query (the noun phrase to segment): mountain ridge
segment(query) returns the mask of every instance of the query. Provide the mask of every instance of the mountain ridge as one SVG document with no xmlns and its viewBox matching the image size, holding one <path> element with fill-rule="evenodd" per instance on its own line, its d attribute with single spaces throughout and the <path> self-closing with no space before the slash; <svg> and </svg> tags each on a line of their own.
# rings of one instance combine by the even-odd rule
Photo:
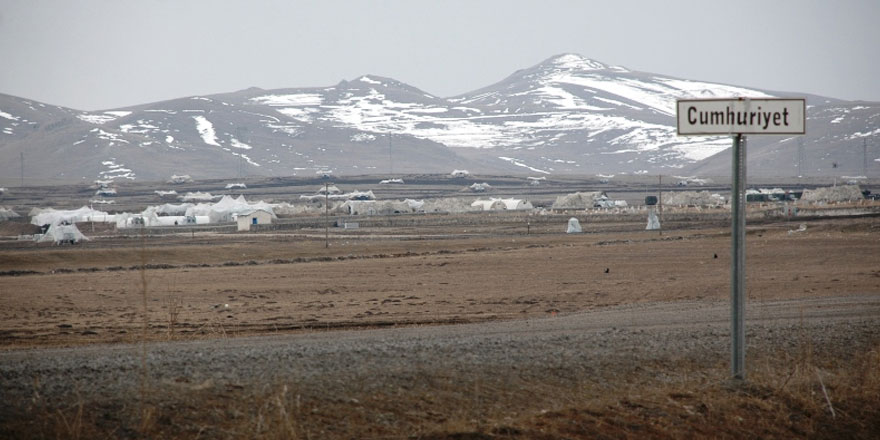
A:
<svg viewBox="0 0 880 440">
<path fill-rule="evenodd" d="M 29 177 L 64 179 L 164 179 L 175 173 L 207 178 L 259 175 L 442 173 L 465 168 L 473 172 L 538 175 L 565 174 L 730 173 L 721 166 L 730 141 L 723 137 L 680 137 L 675 134 L 674 103 L 676 98 L 744 96 L 808 96 L 808 133 L 797 146 L 776 137 L 750 137 L 755 158 L 771 158 L 776 164 L 750 163 L 750 173 L 830 173 L 864 167 L 850 151 L 859 139 L 880 134 L 880 104 L 695 81 L 605 64 L 576 54 L 564 53 L 516 71 L 496 83 L 447 99 L 389 77 L 367 74 L 329 86 L 270 89 L 255 87 L 208 95 L 197 95 L 88 113 L 0 93 L 0 174 L 16 176 L 21 152 L 40 166 L 25 169 Z M 804 167 L 803 155 L 812 156 L 812 166 Z"/>
</svg>

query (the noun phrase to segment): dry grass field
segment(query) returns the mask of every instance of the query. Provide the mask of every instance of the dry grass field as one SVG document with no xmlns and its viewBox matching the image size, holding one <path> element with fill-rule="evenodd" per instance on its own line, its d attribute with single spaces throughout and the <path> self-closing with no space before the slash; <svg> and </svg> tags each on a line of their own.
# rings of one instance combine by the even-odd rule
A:
<svg viewBox="0 0 880 440">
<path fill-rule="evenodd" d="M 326 245 L 322 227 L 252 233 L 187 233 L 140 236 L 103 231 L 81 246 L 61 247 L 0 242 L 0 355 L 0 366 L 12 367 L 12 359 L 129 346 L 134 352 L 202 341 L 249 341 L 251 337 L 290 338 L 291 344 L 316 338 L 381 338 L 388 329 L 431 329 L 437 325 L 548 321 L 632 307 L 674 304 L 698 316 L 700 304 L 716 307 L 729 299 L 729 229 L 716 220 L 669 222 L 663 234 L 645 231 L 642 218 L 585 225 L 586 234 L 563 235 L 564 222 L 530 224 L 527 234 L 520 217 L 494 223 L 420 228 L 388 226 L 348 231 L 333 229 Z M 466 439 L 652 438 L 878 438 L 880 429 L 880 316 L 851 322 L 829 311 L 827 319 L 791 326 L 774 324 L 770 309 L 756 307 L 755 318 L 770 330 L 749 353 L 750 378 L 745 384 L 727 381 L 726 327 L 694 329 L 709 346 L 722 345 L 719 352 L 687 348 L 688 329 L 670 333 L 661 325 L 636 328 L 623 321 L 596 332 L 622 344 L 640 340 L 644 347 L 592 355 L 586 366 L 571 359 L 531 361 L 512 365 L 483 361 L 444 360 L 443 352 L 419 354 L 368 370 L 316 373 L 313 379 L 280 375 L 239 382 L 189 379 L 185 374 L 155 371 L 146 360 L 130 373 L 141 384 L 133 394 L 106 396 L 82 390 L 52 393 L 37 374 L 28 393 L 19 392 L 8 369 L 0 370 L 6 403 L 0 406 L 0 438 L 371 438 Z M 750 223 L 747 241 L 747 283 L 749 304 L 862 297 L 880 297 L 880 221 L 872 217 L 810 219 L 806 231 L 790 233 L 798 224 L 772 220 Z"/>
<path fill-rule="evenodd" d="M 0 347 L 82 344 L 96 342 L 133 342 L 143 337 L 142 284 L 145 280 L 150 340 L 246 335 L 313 329 L 354 328 L 470 322 L 563 314 L 611 305 L 664 301 L 696 300 L 719 301 L 729 297 L 729 235 L 722 229 L 670 230 L 664 235 L 649 231 L 583 234 L 506 234 L 460 239 L 376 239 L 367 235 L 335 236 L 327 248 L 319 235 L 227 234 L 197 239 L 195 244 L 185 243 L 192 238 L 97 240 L 80 247 L 38 247 L 0 252 L 0 267 L 26 275 L 4 276 L 0 294 Z M 807 232 L 789 235 L 791 224 L 783 223 L 752 227 L 747 239 L 749 300 L 757 301 L 880 292 L 880 266 L 874 256 L 880 255 L 879 225 L 874 219 L 812 221 Z"/>
</svg>

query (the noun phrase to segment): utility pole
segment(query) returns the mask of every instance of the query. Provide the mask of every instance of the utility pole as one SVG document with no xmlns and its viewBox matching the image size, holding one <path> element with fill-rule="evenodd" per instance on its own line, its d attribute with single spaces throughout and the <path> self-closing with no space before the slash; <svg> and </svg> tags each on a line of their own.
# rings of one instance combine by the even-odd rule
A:
<svg viewBox="0 0 880 440">
<path fill-rule="evenodd" d="M 20 151 L 20 161 L 21 165 L 20 176 L 20 186 L 23 187 L 24 185 L 24 153 Z"/>
<path fill-rule="evenodd" d="M 329 182 L 325 182 L 325 248 L 329 248 L 329 190 L 328 185 L 329 187 Z"/>
<path fill-rule="evenodd" d="M 659 198 L 658 196 L 659 210 L 659 216 L 660 226 L 658 229 L 659 235 L 663 236 L 662 235 L 662 229 L 663 221 L 662 214 L 663 210 L 662 209 L 663 205 L 662 200 L 662 174 L 658 176 L 658 190 Z"/>
<path fill-rule="evenodd" d="M 863 175 L 867 180 L 868 174 L 868 166 L 867 145 L 867 139 L 863 137 Z"/>
</svg>

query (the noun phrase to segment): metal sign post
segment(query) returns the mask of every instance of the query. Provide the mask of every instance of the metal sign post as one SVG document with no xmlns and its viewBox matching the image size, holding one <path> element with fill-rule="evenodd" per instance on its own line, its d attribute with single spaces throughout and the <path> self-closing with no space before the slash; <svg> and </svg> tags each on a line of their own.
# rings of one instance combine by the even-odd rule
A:
<svg viewBox="0 0 880 440">
<path fill-rule="evenodd" d="M 731 372 L 734 379 L 745 380 L 745 327 L 744 323 L 745 309 L 745 211 L 746 199 L 745 195 L 746 169 L 746 143 L 745 136 L 738 134 L 733 137 L 732 181 L 731 194 L 732 226 L 731 262 Z"/>
<path fill-rule="evenodd" d="M 732 235 L 731 246 L 731 371 L 733 379 L 745 381 L 745 309 L 746 291 L 745 287 L 746 177 L 746 140 L 744 134 L 805 134 L 805 99 L 766 99 L 732 98 L 728 99 L 677 100 L 677 129 L 679 135 L 733 135 L 733 148 L 731 196 Z"/>
</svg>

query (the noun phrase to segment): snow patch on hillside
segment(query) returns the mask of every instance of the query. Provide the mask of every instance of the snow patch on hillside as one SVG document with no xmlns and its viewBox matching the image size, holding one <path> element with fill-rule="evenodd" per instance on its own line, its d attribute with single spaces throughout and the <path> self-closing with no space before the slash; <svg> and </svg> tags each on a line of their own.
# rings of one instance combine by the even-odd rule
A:
<svg viewBox="0 0 880 440">
<path fill-rule="evenodd" d="M 498 158 L 502 160 L 506 161 L 516 166 L 526 168 L 532 171 L 544 174 L 552 174 L 548 171 L 544 170 L 530 166 L 518 159 L 510 157 L 499 156 Z"/>
<path fill-rule="evenodd" d="M 81 120 L 90 123 L 98 125 L 102 125 L 108 122 L 113 121 L 121 117 L 127 116 L 132 113 L 128 111 L 109 111 L 99 114 L 95 114 L 83 113 L 76 116 Z"/>
<path fill-rule="evenodd" d="M 303 94 L 273 95 L 268 95 L 252 98 L 249 100 L 256 103 L 275 107 L 286 106 L 317 106 L 322 104 L 323 100 L 323 96 L 318 94 L 301 93 Z"/>
<path fill-rule="evenodd" d="M 371 142 L 375 140 L 377 136 L 367 133 L 358 133 L 351 136 L 350 139 L 353 142 L 360 142 L 358 143 L 367 142 Z"/>
<path fill-rule="evenodd" d="M 313 121 L 313 116 L 311 115 L 318 112 L 317 109 L 306 107 L 288 107 L 286 108 L 280 108 L 275 110 L 288 117 L 297 121 L 304 122 L 308 123 Z"/>
<path fill-rule="evenodd" d="M 113 146 L 117 142 L 128 144 L 131 142 L 123 138 L 118 134 L 105 131 L 99 128 L 95 128 L 89 131 L 93 133 L 97 138 L 110 141 L 109 146 Z"/>
<path fill-rule="evenodd" d="M 379 85 L 383 84 L 379 81 L 377 81 L 372 79 L 367 76 L 363 76 L 358 79 L 358 80 L 369 84 Z"/>
<path fill-rule="evenodd" d="M 231 138 L 230 143 L 232 147 L 241 149 L 248 150 L 252 149 L 252 147 L 246 143 L 242 142 L 235 138 Z"/>
<path fill-rule="evenodd" d="M 1 110 L 0 111 L 0 117 L 14 121 L 18 121 L 20 119 L 19 118 L 12 115 Z"/>
<path fill-rule="evenodd" d="M 203 116 L 193 116 L 193 118 L 196 122 L 196 128 L 204 142 L 209 145 L 220 146 L 217 136 L 212 123 L 208 119 Z"/>
<path fill-rule="evenodd" d="M 116 158 L 112 158 L 109 160 L 102 161 L 101 164 L 107 168 L 106 170 L 99 172 L 99 179 L 112 180 L 121 179 L 136 180 L 136 175 L 131 169 L 125 168 L 125 164 L 116 163 Z"/>
</svg>

